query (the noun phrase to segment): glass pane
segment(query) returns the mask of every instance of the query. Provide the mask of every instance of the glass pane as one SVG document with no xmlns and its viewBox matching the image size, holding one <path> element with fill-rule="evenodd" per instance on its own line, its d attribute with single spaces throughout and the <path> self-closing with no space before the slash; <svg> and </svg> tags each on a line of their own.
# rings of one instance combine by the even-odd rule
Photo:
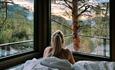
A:
<svg viewBox="0 0 115 70">
<path fill-rule="evenodd" d="M 34 18 L 33 16 L 34 12 L 34 0 L 0 0 L 0 57 L 4 57 L 16 54 L 18 54 L 26 52 L 33 51 L 33 32 L 34 20 L 33 22 Z"/>
<path fill-rule="evenodd" d="M 65 14 L 65 10 L 66 11 L 70 12 L 70 10 L 66 7 L 61 4 L 65 3 L 62 1 L 55 0 L 51 0 L 51 26 L 52 30 L 51 28 L 52 32 L 52 33 L 56 31 L 57 30 L 61 30 L 64 34 L 64 36 L 66 40 L 65 41 L 65 45 L 67 45 L 71 44 L 72 40 L 71 38 L 73 38 L 71 36 L 72 32 L 71 27 L 70 29 L 71 25 L 71 19 L 68 17 L 71 17 L 66 15 L 68 14 Z"/>
<path fill-rule="evenodd" d="M 109 0 L 86 0 L 78 0 L 78 2 L 75 2 L 77 3 L 73 5 L 72 2 L 74 0 L 66 0 L 66 2 L 63 0 L 51 0 L 51 21 L 52 32 L 56 31 L 57 30 L 62 30 L 64 34 L 65 39 L 65 43 L 66 47 L 70 49 L 72 51 L 79 52 L 87 54 L 91 54 L 96 55 L 110 57 L 110 39 L 109 34 L 110 36 L 109 23 L 109 15 L 110 17 L 109 8 L 110 10 L 109 4 Z M 74 49 L 73 40 L 73 32 L 72 28 L 73 24 L 73 16 L 72 12 L 75 13 L 74 10 L 71 9 L 75 7 L 76 6 L 78 10 L 77 12 L 78 16 L 79 16 L 77 20 L 78 20 L 78 26 L 80 26 L 80 27 L 77 33 L 78 33 L 80 40 L 80 48 L 77 50 Z"/>
</svg>

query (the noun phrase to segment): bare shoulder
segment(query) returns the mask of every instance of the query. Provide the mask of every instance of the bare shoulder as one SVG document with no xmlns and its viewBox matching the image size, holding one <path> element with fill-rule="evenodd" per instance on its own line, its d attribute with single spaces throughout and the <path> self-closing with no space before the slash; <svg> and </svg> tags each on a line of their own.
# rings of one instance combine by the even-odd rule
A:
<svg viewBox="0 0 115 70">
<path fill-rule="evenodd" d="M 48 53 L 52 48 L 53 47 L 46 47 L 44 51 L 44 53 Z"/>
<path fill-rule="evenodd" d="M 45 50 L 49 50 L 53 48 L 51 47 L 46 47 Z"/>
<path fill-rule="evenodd" d="M 47 57 L 48 55 L 48 54 L 52 48 L 53 47 L 46 47 L 44 51 L 43 57 Z"/>
</svg>

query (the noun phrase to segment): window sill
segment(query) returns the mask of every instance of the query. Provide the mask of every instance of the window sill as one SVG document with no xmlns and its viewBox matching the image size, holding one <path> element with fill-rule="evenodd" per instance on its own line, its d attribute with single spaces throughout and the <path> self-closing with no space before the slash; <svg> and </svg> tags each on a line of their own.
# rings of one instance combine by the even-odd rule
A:
<svg viewBox="0 0 115 70">
<path fill-rule="evenodd" d="M 38 52 L 36 52 L 32 51 L 32 52 L 25 53 L 13 56 L 12 56 L 6 58 L 0 59 L 0 68 L 1 66 L 0 70 L 7 69 L 9 68 L 23 63 L 27 60 L 34 58 L 39 58 L 40 56 Z"/>
<path fill-rule="evenodd" d="M 106 57 L 97 55 L 89 54 L 78 52 L 73 52 L 73 54 L 75 58 L 77 61 L 80 60 L 89 60 L 102 61 L 111 61 L 110 57 Z"/>
</svg>

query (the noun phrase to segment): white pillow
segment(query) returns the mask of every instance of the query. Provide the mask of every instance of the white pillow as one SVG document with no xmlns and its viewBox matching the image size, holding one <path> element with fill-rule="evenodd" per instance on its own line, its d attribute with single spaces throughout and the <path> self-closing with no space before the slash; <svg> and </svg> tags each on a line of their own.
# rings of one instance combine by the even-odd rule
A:
<svg viewBox="0 0 115 70">
<path fill-rule="evenodd" d="M 45 58 L 40 62 L 42 66 L 43 65 L 51 68 L 55 68 L 61 70 L 72 70 L 72 66 L 70 62 L 68 60 L 62 59 L 55 57 L 49 57 Z"/>
</svg>

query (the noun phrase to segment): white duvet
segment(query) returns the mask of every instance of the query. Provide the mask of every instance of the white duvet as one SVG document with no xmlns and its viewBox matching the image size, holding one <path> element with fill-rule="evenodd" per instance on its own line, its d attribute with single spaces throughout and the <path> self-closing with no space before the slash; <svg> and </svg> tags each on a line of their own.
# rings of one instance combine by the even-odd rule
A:
<svg viewBox="0 0 115 70">
<path fill-rule="evenodd" d="M 47 58 L 43 58 L 37 59 L 35 58 L 31 60 L 26 61 L 25 63 L 20 66 L 15 69 L 17 70 L 115 70 L 115 62 L 100 61 L 79 61 L 74 64 L 73 65 L 66 60 L 57 58 L 55 57 L 49 57 Z"/>
<path fill-rule="evenodd" d="M 115 62 L 111 62 L 103 61 L 80 61 L 76 62 L 73 66 L 74 69 L 72 70 L 115 70 Z"/>
</svg>

